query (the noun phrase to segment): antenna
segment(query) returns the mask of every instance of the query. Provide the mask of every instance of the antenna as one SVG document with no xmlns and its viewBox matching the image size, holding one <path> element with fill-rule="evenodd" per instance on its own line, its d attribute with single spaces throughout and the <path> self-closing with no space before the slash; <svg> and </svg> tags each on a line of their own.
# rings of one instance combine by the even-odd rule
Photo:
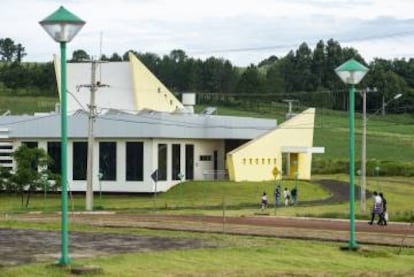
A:
<svg viewBox="0 0 414 277">
<path fill-rule="evenodd" d="M 101 31 L 100 34 L 99 52 L 99 55 L 98 60 L 101 61 L 102 55 L 102 49 L 103 35 L 103 31 Z M 99 63 L 99 81 L 102 81 L 102 76 L 101 63 Z"/>
<path fill-rule="evenodd" d="M 297 115 L 295 114 L 297 113 L 293 113 L 292 110 L 292 106 L 293 102 L 298 102 L 298 100 L 292 99 L 284 99 L 281 101 L 289 103 L 288 104 L 289 106 L 288 114 L 287 112 L 285 116 L 287 120 L 288 119 L 289 119 Z"/>
</svg>

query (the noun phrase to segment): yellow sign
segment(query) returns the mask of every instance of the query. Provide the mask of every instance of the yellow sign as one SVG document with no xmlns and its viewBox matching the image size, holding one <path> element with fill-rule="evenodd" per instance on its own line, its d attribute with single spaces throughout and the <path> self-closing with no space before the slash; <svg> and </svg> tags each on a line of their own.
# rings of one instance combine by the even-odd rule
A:
<svg viewBox="0 0 414 277">
<path fill-rule="evenodd" d="M 272 175 L 274 176 L 275 179 L 279 174 L 280 172 L 276 166 L 275 166 L 272 171 Z"/>
</svg>

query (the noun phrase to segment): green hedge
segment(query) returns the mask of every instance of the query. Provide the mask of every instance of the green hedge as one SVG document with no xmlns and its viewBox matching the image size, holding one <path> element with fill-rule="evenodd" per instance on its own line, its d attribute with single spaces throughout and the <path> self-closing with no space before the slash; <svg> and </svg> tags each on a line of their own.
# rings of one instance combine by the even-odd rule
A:
<svg viewBox="0 0 414 277">
<path fill-rule="evenodd" d="M 368 160 L 366 166 L 366 176 L 401 176 L 410 177 L 414 176 L 414 162 L 400 161 L 390 161 Z M 349 173 L 349 160 L 321 160 L 315 159 L 312 163 L 312 174 L 326 174 Z M 357 161 L 355 164 L 356 171 L 360 169 L 360 161 Z M 376 171 L 377 166 L 380 170 Z"/>
</svg>

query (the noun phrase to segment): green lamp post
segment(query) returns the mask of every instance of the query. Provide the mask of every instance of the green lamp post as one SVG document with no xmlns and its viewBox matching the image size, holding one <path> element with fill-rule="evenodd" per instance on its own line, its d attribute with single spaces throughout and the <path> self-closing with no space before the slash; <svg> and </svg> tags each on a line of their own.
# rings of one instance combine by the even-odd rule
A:
<svg viewBox="0 0 414 277">
<path fill-rule="evenodd" d="M 355 127 L 355 85 L 359 83 L 363 78 L 369 69 L 356 61 L 357 60 L 351 59 L 335 69 L 335 72 L 344 83 L 350 85 L 349 94 L 349 155 L 350 195 L 350 232 L 349 249 L 355 249 L 358 247 L 355 238 L 355 213 L 354 204 L 355 190 L 354 186 L 355 162 L 354 139 Z"/>
<path fill-rule="evenodd" d="M 60 85 L 61 107 L 61 178 L 62 182 L 61 193 L 61 257 L 58 264 L 64 265 L 68 265 L 70 262 L 68 247 L 68 221 L 67 217 L 68 209 L 67 182 L 67 109 L 66 98 L 67 94 L 66 81 L 66 43 L 70 42 L 83 26 L 85 22 L 61 6 L 59 9 L 38 23 L 44 28 L 44 29 L 56 42 L 60 43 L 61 61 L 61 81 Z"/>
</svg>

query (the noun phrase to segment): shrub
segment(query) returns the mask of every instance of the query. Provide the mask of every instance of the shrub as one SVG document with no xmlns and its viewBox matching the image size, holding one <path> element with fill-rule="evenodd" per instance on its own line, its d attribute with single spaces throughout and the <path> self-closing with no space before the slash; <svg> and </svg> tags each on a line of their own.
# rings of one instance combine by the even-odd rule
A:
<svg viewBox="0 0 414 277">
<path fill-rule="evenodd" d="M 400 161 L 390 161 L 368 160 L 366 166 L 366 176 L 399 176 L 410 177 L 414 176 L 414 162 Z M 349 172 L 349 160 L 317 160 L 317 159 L 312 162 L 312 174 L 330 174 L 345 173 L 345 174 Z M 358 161 L 355 165 L 355 168 L 357 171 L 360 167 L 360 162 Z M 376 171 L 377 166 L 380 170 Z"/>
</svg>

